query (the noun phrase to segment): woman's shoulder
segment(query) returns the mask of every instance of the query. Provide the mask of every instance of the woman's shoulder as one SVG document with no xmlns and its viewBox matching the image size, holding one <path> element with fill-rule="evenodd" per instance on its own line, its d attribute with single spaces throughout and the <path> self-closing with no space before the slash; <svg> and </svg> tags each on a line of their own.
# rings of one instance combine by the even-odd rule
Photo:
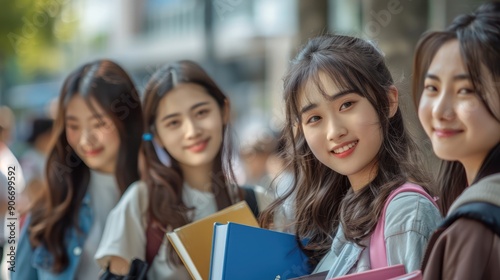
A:
<svg viewBox="0 0 500 280">
<path fill-rule="evenodd" d="M 460 218 L 444 230 L 437 231 L 428 245 L 429 257 L 425 261 L 424 279 L 435 279 L 442 276 L 446 279 L 458 278 L 463 279 L 473 279 L 479 275 L 483 275 L 482 279 L 496 279 L 500 272 L 500 268 L 498 264 L 500 261 L 500 237 L 479 221 L 465 218 Z"/>
<path fill-rule="evenodd" d="M 399 210 L 405 210 L 411 212 L 416 213 L 424 211 L 430 211 L 440 213 L 434 201 L 431 201 L 431 199 L 420 193 L 412 191 L 403 191 L 405 192 L 398 193 L 389 203 L 387 207 L 387 215 L 396 213 L 401 211 Z"/>
<path fill-rule="evenodd" d="M 449 210 L 449 214 L 461 206 L 473 202 L 484 202 L 499 206 L 500 206 L 500 172 L 483 178 L 476 183 L 465 189 L 459 197 L 454 201 Z"/>
<path fill-rule="evenodd" d="M 148 190 L 147 186 L 145 182 L 140 180 L 132 183 L 126 190 L 123 196 L 121 197 L 141 195 L 146 195 L 148 194 Z"/>
<path fill-rule="evenodd" d="M 468 256 L 475 256 L 476 258 L 489 256 L 488 253 L 495 252 L 496 258 L 500 259 L 500 237 L 490 228 L 481 222 L 473 219 L 465 218 L 459 218 L 443 231 L 440 233 L 432 250 L 445 251 L 447 255 L 459 255 L 463 257 Z M 471 246 L 464 246 L 464 244 L 468 244 Z"/>
<path fill-rule="evenodd" d="M 136 181 L 130 185 L 120 199 L 118 203 L 113 210 L 114 212 L 119 211 L 123 211 L 126 209 L 132 208 L 136 210 L 140 210 L 141 213 L 147 210 L 149 197 L 148 194 L 149 193 L 147 185 L 142 181 Z"/>
<path fill-rule="evenodd" d="M 431 200 L 420 193 L 412 192 L 403 192 L 396 195 L 389 203 L 387 209 L 385 221 L 386 225 L 386 236 L 400 233 L 403 231 L 413 231 L 426 234 L 434 230 L 442 220 L 442 217 L 439 210 Z"/>
</svg>

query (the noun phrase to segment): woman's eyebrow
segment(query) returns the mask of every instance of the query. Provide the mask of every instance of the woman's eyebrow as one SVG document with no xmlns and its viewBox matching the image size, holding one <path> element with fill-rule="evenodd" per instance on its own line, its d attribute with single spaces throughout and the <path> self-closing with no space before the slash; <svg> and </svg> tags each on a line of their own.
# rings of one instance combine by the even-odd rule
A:
<svg viewBox="0 0 500 280">
<path fill-rule="evenodd" d="M 352 89 L 347 90 L 341 91 L 331 96 L 329 96 L 326 98 L 330 101 L 334 101 L 344 96 L 352 93 L 356 93 L 356 91 Z M 302 115 L 307 112 L 317 107 L 317 104 L 313 103 L 310 103 L 306 105 L 300 110 L 300 115 Z"/>
</svg>

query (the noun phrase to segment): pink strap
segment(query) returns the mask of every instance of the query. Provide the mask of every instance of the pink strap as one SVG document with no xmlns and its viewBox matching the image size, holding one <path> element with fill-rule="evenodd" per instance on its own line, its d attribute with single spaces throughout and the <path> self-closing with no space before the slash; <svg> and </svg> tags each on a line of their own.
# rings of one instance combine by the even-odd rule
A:
<svg viewBox="0 0 500 280">
<path fill-rule="evenodd" d="M 386 200 L 384 207 L 381 213 L 375 229 L 371 237 L 370 242 L 370 255 L 371 269 L 381 268 L 388 266 L 387 261 L 387 257 L 384 234 L 385 218 L 387 208 L 389 204 L 394 197 L 400 193 L 405 192 L 413 192 L 418 193 L 424 196 L 430 200 L 437 207 L 435 200 L 420 186 L 415 184 L 410 183 L 406 183 L 401 186 L 393 191 L 391 193 Z"/>
</svg>

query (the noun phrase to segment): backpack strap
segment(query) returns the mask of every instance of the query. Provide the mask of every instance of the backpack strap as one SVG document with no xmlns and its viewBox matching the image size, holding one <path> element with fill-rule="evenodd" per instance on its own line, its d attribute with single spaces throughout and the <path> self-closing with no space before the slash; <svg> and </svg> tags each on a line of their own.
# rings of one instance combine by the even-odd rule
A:
<svg viewBox="0 0 500 280">
<path fill-rule="evenodd" d="M 393 198 L 399 194 L 405 192 L 413 192 L 418 193 L 422 195 L 431 201 L 437 207 L 435 200 L 420 186 L 410 183 L 406 183 L 391 192 L 387 198 L 384 205 L 374 231 L 371 236 L 370 241 L 370 255 L 371 269 L 381 268 L 388 266 L 387 261 L 387 255 L 386 250 L 384 233 L 385 223 L 385 217 L 388 206 Z"/>
<path fill-rule="evenodd" d="M 250 186 L 243 186 L 239 187 L 244 191 L 244 198 L 247 203 L 249 207 L 252 211 L 255 217 L 258 217 L 259 215 L 259 209 L 257 200 L 256 195 L 254 189 Z"/>
<path fill-rule="evenodd" d="M 149 216 L 146 232 L 146 261 L 149 267 L 151 266 L 154 259 L 158 253 L 160 247 L 163 241 L 163 237 L 165 233 L 161 228 L 160 224 Z"/>
<path fill-rule="evenodd" d="M 472 202 L 463 205 L 459 207 L 449 216 L 444 220 L 440 227 L 445 228 L 449 227 L 454 221 L 460 218 L 467 218 L 471 219 L 476 220 L 482 223 L 494 232 L 500 237 L 500 206 L 485 202 Z"/>
</svg>

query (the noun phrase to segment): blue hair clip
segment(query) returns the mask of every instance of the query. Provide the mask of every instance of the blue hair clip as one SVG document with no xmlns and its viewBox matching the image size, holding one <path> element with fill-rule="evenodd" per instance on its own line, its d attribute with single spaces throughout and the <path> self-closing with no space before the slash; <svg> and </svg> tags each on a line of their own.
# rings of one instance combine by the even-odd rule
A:
<svg viewBox="0 0 500 280">
<path fill-rule="evenodd" d="M 152 141 L 153 139 L 153 134 L 151 133 L 145 133 L 142 135 L 142 139 L 145 141 Z"/>
</svg>

